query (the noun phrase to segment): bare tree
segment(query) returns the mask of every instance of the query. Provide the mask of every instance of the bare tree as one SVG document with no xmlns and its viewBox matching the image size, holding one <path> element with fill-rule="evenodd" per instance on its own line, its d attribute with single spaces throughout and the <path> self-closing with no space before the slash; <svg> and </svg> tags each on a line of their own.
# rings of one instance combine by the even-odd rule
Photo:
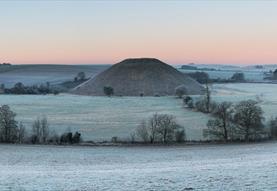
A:
<svg viewBox="0 0 277 191">
<path fill-rule="evenodd" d="M 149 135 L 150 143 L 154 143 L 157 139 L 159 126 L 159 116 L 157 113 L 153 115 L 149 120 L 149 127 L 148 125 L 149 131 Z"/>
<path fill-rule="evenodd" d="M 41 138 L 43 143 L 46 143 L 47 141 L 47 139 L 49 135 L 49 126 L 47 118 L 44 116 L 41 120 Z"/>
<path fill-rule="evenodd" d="M 176 124 L 174 116 L 165 114 L 161 114 L 159 115 L 158 116 L 158 127 L 157 131 L 158 133 L 161 137 L 163 143 L 166 143 L 173 140 L 174 136 L 174 133 L 177 126 L 177 122 Z"/>
<path fill-rule="evenodd" d="M 230 138 L 230 131 L 231 126 L 230 125 L 232 117 L 233 110 L 232 107 L 232 103 L 230 102 L 224 102 L 217 104 L 212 114 L 215 119 L 209 120 L 207 124 L 208 129 L 205 129 L 204 132 L 204 136 L 213 136 L 221 140 L 228 141 Z"/>
<path fill-rule="evenodd" d="M 23 143 L 24 141 L 25 136 L 26 132 L 25 131 L 25 127 L 22 122 L 19 123 L 18 132 L 18 143 Z"/>
<path fill-rule="evenodd" d="M 33 142 L 36 143 L 46 143 L 47 141 L 47 139 L 49 135 L 49 126 L 47 118 L 44 116 L 42 119 L 38 118 L 34 121 L 33 126 Z"/>
<path fill-rule="evenodd" d="M 175 136 L 175 130 L 179 127 L 175 120 L 174 116 L 165 114 L 159 114 L 155 113 L 148 121 L 148 123 L 144 121 L 139 125 L 136 131 L 136 135 L 145 142 L 147 142 L 154 143 L 158 141 L 163 141 L 161 142 L 166 143 L 174 140 Z"/>
<path fill-rule="evenodd" d="M 139 138 L 145 142 L 148 142 L 149 140 L 149 135 L 147 125 L 145 121 L 141 121 L 143 122 L 138 126 L 136 130 L 136 134 Z"/>
<path fill-rule="evenodd" d="M 211 97 L 211 92 L 209 88 L 208 81 L 206 82 L 205 91 L 205 97 L 204 101 L 205 99 L 205 104 L 207 113 L 210 113 Z"/>
<path fill-rule="evenodd" d="M 17 139 L 17 123 L 15 119 L 16 114 L 12 111 L 8 105 L 2 105 L 4 106 L 0 107 L 0 130 L 1 140 L 8 143 L 13 142 Z"/>
<path fill-rule="evenodd" d="M 242 101 L 238 103 L 235 107 L 234 122 L 239 131 L 239 133 L 243 136 L 245 141 L 249 141 L 251 135 L 253 139 L 257 138 L 257 137 L 262 130 L 263 125 L 262 122 L 264 118 L 263 117 L 263 112 L 260 106 L 258 106 L 256 101 L 252 100 L 245 100 L 247 101 Z"/>
<path fill-rule="evenodd" d="M 277 137 L 277 117 L 275 117 L 275 118 L 270 120 L 269 124 L 270 130 L 270 137 L 274 139 L 276 139 Z"/>
<path fill-rule="evenodd" d="M 33 134 L 32 138 L 33 136 L 32 141 L 34 143 L 40 143 L 41 131 L 41 125 L 40 120 L 38 117 L 33 123 L 32 128 Z"/>
<path fill-rule="evenodd" d="M 177 124 L 176 126 L 175 133 L 175 141 L 179 143 L 184 142 L 186 138 L 186 135 L 185 128 Z"/>
</svg>

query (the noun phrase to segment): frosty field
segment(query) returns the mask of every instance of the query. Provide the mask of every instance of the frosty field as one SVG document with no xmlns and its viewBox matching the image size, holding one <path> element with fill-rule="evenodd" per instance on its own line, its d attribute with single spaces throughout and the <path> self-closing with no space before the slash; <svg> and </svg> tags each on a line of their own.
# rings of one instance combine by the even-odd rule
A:
<svg viewBox="0 0 277 191">
<path fill-rule="evenodd" d="M 114 136 L 124 139 L 128 139 L 130 135 L 141 122 L 143 120 L 149 118 L 154 112 L 171 114 L 175 116 L 178 122 L 186 128 L 187 136 L 188 140 L 196 140 L 203 139 L 202 134 L 202 129 L 206 127 L 208 116 L 199 112 L 194 112 L 184 108 L 181 100 L 174 97 L 115 97 L 111 98 L 105 97 L 101 97 L 79 96 L 67 94 L 62 94 L 57 96 L 51 95 L 26 95 L 22 96 L 10 95 L 0 95 L 0 105 L 7 104 L 17 113 L 17 120 L 23 122 L 29 130 L 33 121 L 39 116 L 46 115 L 50 123 L 50 129 L 58 133 L 62 133 L 69 129 L 73 131 L 80 131 L 84 140 L 109 140 Z M 265 84 L 243 83 L 241 84 L 216 84 L 212 86 L 212 99 L 216 101 L 231 101 L 235 102 L 246 99 L 255 99 L 260 101 L 260 104 L 264 110 L 266 119 L 276 116 L 277 110 L 277 84 Z"/>
<path fill-rule="evenodd" d="M 201 190 L 216 190 L 220 191 L 225 190 L 277 190 L 277 184 L 276 175 L 277 167 L 277 143 L 261 143 L 263 144 L 229 145 L 185 146 L 153 147 L 87 147 L 53 146 L 9 145 L 0 145 L 0 191 L 7 191 L 12 190 L 17 191 L 32 190 L 45 191 L 49 190 L 53 191 L 78 191 L 107 190 L 126 190 L 130 191 L 135 190 Z"/>
<path fill-rule="evenodd" d="M 188 132 L 192 136 L 189 138 L 197 139 L 201 138 L 201 127 L 205 125 L 207 118 L 204 114 L 191 112 L 184 109 L 182 103 L 182 101 L 173 97 L 116 97 L 111 98 L 107 97 L 93 97 L 64 94 L 56 96 L 51 95 L 43 96 L 32 96 L 28 95 L 24 96 L 8 95 L 0 95 L 0 104 L 8 104 L 18 115 L 16 120 L 21 121 L 30 129 L 33 121 L 39 116 L 45 115 L 48 117 L 50 124 L 50 129 L 54 130 L 58 133 L 62 133 L 69 129 L 79 131 L 82 133 L 82 137 L 86 140 L 110 140 L 114 135 L 124 139 L 130 138 L 130 133 L 134 131 L 136 127 L 140 124 L 142 120 L 147 119 L 155 113 L 155 112 L 171 114 L 177 117 L 178 122 L 182 125 L 186 127 Z"/>
</svg>

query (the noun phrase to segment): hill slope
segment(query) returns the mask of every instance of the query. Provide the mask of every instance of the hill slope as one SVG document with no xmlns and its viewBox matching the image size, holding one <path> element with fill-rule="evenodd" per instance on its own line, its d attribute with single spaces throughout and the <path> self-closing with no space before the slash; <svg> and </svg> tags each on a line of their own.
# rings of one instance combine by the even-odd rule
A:
<svg viewBox="0 0 277 191">
<path fill-rule="evenodd" d="M 109 67 L 109 65 L 44 65 L 39 64 L 35 65 L 20 65 L 4 66 L 0 66 L 0 83 L 4 83 L 6 87 L 12 87 L 15 83 L 20 82 L 26 85 L 32 85 L 44 83 L 49 82 L 52 84 L 58 84 L 66 81 L 71 80 L 80 72 L 85 72 L 87 77 L 91 77 L 101 72 Z"/>
<path fill-rule="evenodd" d="M 136 59 L 126 59 L 121 62 L 114 65 L 108 69 L 81 85 L 75 88 L 72 92 L 76 94 L 87 95 L 100 96 L 104 96 L 103 88 L 108 85 L 114 89 L 114 94 L 120 96 L 138 96 L 142 94 L 146 96 L 151 96 L 158 95 L 162 96 L 175 94 L 175 88 L 183 84 L 186 87 L 189 94 L 202 94 L 203 87 L 197 82 L 191 78 L 180 72 L 171 66 L 160 61 L 161 60 L 150 58 L 138 58 Z"/>
</svg>

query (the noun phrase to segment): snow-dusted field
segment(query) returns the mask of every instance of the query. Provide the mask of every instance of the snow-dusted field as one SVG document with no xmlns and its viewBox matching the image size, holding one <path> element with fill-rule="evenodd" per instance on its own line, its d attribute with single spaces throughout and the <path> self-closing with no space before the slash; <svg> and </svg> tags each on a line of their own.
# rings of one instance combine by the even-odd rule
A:
<svg viewBox="0 0 277 191">
<path fill-rule="evenodd" d="M 217 84 L 213 85 L 213 97 L 215 101 L 227 101 L 236 102 L 247 99 L 252 99 L 256 100 L 260 102 L 260 105 L 264 111 L 264 115 L 266 119 L 270 119 L 272 117 L 277 117 L 277 84 L 247 83 L 231 83 L 227 84 Z"/>
<path fill-rule="evenodd" d="M 50 123 L 50 128 L 58 133 L 62 133 L 69 129 L 73 131 L 80 131 L 84 140 L 109 140 L 114 136 L 124 139 L 128 139 L 130 135 L 141 122 L 142 120 L 147 119 L 152 116 L 155 112 L 175 115 L 178 122 L 186 128 L 187 138 L 191 140 L 196 140 L 203 139 L 202 134 L 202 129 L 206 127 L 209 116 L 201 113 L 188 110 L 184 108 L 181 100 L 174 97 L 115 97 L 111 98 L 105 97 L 80 96 L 67 94 L 62 94 L 57 96 L 51 95 L 26 95 L 22 96 L 12 95 L 0 95 L 0 105 L 7 104 L 17 113 L 17 120 L 23 122 L 29 130 L 33 122 L 38 116 L 46 115 Z M 240 83 L 236 84 L 217 84 L 213 85 L 212 99 L 216 101 L 230 101 L 235 102 L 247 99 L 255 99 L 261 101 L 260 104 L 264 110 L 266 119 L 277 116 L 277 84 L 269 84 Z"/>
<path fill-rule="evenodd" d="M 219 191 L 226 190 L 277 190 L 277 143 L 265 143 L 261 144 L 237 145 L 218 145 L 171 147 L 84 147 L 40 146 L 8 145 L 0 145 L 0 191 L 17 191 L 32 190 L 45 191 L 49 190 L 53 191 L 75 191 L 80 190 L 85 191 L 100 190 L 124 190 L 128 191 L 145 190 L 202 190 L 206 191 L 211 190 Z"/>
<path fill-rule="evenodd" d="M 73 131 L 80 131 L 84 140 L 109 140 L 114 136 L 124 139 L 129 138 L 131 134 L 142 121 L 142 120 L 147 119 L 157 112 L 171 114 L 176 116 L 178 122 L 185 127 L 188 134 L 190 135 L 189 139 L 200 139 L 202 136 L 202 129 L 206 124 L 208 117 L 201 113 L 192 112 L 183 108 L 182 100 L 171 97 L 115 97 L 111 98 L 107 97 L 100 97 L 82 96 L 66 94 L 56 96 L 52 95 L 42 96 L 44 95 L 0 95 L 0 105 L 7 104 L 17 113 L 17 120 L 23 122 L 26 127 L 30 129 L 34 120 L 39 116 L 44 115 L 48 117 L 50 124 L 50 129 L 54 130 L 58 133 L 62 133 L 69 129 Z"/>
<path fill-rule="evenodd" d="M 220 78 L 221 79 L 230 79 L 233 75 L 233 74 L 237 72 L 241 72 L 244 73 L 245 79 L 251 81 L 256 81 L 254 82 L 260 81 L 258 82 L 264 81 L 264 71 L 260 70 L 241 70 L 243 69 L 237 70 L 218 70 L 212 71 L 206 70 L 200 71 L 202 70 L 188 70 L 180 69 L 178 70 L 184 73 L 200 72 L 204 72 L 208 74 L 211 79 L 216 79 Z"/>
</svg>

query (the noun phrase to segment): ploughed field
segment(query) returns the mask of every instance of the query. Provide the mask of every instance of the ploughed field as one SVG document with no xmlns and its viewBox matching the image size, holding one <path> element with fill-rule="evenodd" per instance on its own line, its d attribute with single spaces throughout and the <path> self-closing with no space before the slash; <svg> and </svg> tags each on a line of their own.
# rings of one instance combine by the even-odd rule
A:
<svg viewBox="0 0 277 191">
<path fill-rule="evenodd" d="M 0 95 L 0 105 L 7 104 L 17 113 L 17 120 L 23 122 L 27 129 L 30 129 L 34 120 L 39 116 L 43 115 L 47 116 L 50 124 L 50 130 L 60 134 L 68 130 L 75 131 L 80 131 L 84 140 L 93 140 L 98 141 L 109 140 L 114 136 L 127 140 L 130 135 L 141 122 L 142 120 L 147 119 L 157 112 L 171 114 L 176 116 L 177 122 L 186 128 L 187 139 L 192 140 L 196 140 L 203 139 L 202 134 L 202 129 L 206 127 L 209 116 L 201 113 L 191 111 L 183 107 L 182 100 L 174 97 L 102 97 L 82 96 L 66 94 L 56 95 Z M 236 84 L 213 84 L 212 99 L 216 101 L 229 101 L 236 102 L 247 99 L 254 99 L 260 101 L 260 104 L 264 110 L 266 119 L 277 116 L 277 84 L 270 84 L 238 83 Z"/>
<path fill-rule="evenodd" d="M 137 190 L 213 190 L 277 190 L 277 143 L 263 143 L 259 144 L 186 146 L 152 147 L 104 147 L 54 146 L 12 145 L 0 145 L 0 190 L 3 191 L 13 190 L 17 191 L 28 190 L 64 190 L 68 191 L 83 190 L 124 190 L 128 191 Z"/>
</svg>

